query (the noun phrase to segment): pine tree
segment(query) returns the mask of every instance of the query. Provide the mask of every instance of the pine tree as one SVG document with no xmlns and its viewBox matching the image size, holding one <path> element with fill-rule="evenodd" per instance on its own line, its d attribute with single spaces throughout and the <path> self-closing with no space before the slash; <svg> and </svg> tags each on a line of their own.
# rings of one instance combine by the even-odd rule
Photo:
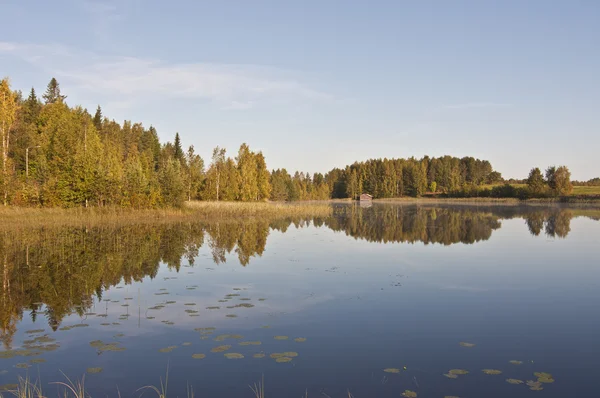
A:
<svg viewBox="0 0 600 398">
<path fill-rule="evenodd" d="M 59 102 L 63 102 L 67 96 L 61 95 L 60 88 L 58 81 L 53 77 L 48 84 L 47 89 L 43 96 L 46 104 L 56 103 Z"/>
<path fill-rule="evenodd" d="M 102 111 L 100 105 L 98 105 L 97 109 L 93 118 L 93 123 L 96 129 L 96 131 L 100 132 L 102 127 L 102 122 L 103 118 L 102 115 Z"/>
<path fill-rule="evenodd" d="M 182 162 L 184 161 L 184 156 L 180 138 L 179 133 L 176 133 L 174 144 L 174 158 L 179 161 Z"/>
</svg>

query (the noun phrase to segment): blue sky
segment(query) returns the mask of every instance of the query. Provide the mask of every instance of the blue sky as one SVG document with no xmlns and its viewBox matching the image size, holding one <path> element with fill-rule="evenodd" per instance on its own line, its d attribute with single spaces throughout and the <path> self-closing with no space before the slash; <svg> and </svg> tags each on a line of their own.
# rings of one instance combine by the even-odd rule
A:
<svg viewBox="0 0 600 398">
<path fill-rule="evenodd" d="M 600 176 L 598 157 L 600 139 L 600 1 L 517 0 L 491 1 L 319 1 L 71 0 L 0 0 L 0 75 L 10 76 L 13 87 L 27 92 L 32 85 L 41 93 L 52 75 L 58 79 L 70 105 L 81 104 L 92 112 L 99 103 L 105 115 L 120 121 L 127 119 L 156 126 L 163 141 L 179 132 L 185 145 L 193 144 L 207 162 L 214 145 L 225 146 L 233 157 L 242 141 L 265 154 L 269 167 L 316 172 L 374 157 L 469 155 L 487 159 L 507 177 L 524 177 L 532 166 L 568 164 L 576 180 Z"/>
</svg>

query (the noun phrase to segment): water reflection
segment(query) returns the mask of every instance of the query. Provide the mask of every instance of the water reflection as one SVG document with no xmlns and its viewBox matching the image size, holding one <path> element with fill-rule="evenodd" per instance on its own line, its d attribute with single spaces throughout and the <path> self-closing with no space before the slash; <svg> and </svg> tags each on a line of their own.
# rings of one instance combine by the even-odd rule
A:
<svg viewBox="0 0 600 398">
<path fill-rule="evenodd" d="M 103 292 L 121 283 L 130 284 L 147 277 L 155 279 L 161 263 L 179 272 L 182 261 L 192 265 L 202 246 L 207 245 L 216 264 L 225 262 L 228 254 L 235 253 L 241 266 L 247 266 L 253 257 L 263 255 L 270 231 L 275 230 L 285 233 L 290 227 L 299 228 L 310 225 L 323 226 L 335 231 L 342 231 L 348 236 L 373 242 L 401 242 L 450 245 L 457 243 L 471 244 L 490 239 L 494 230 L 501 228 L 502 219 L 523 218 L 532 235 L 537 236 L 544 232 L 547 236 L 565 238 L 571 230 L 571 218 L 583 216 L 599 220 L 598 212 L 554 207 L 489 206 L 473 207 L 375 205 L 369 208 L 344 205 L 335 207 L 333 215 L 327 218 L 296 218 L 209 223 L 187 223 L 125 226 L 114 229 L 98 228 L 67 228 L 55 230 L 44 229 L 22 232 L 3 231 L 0 235 L 0 258 L 2 270 L 2 292 L 0 300 L 0 337 L 5 349 L 11 349 L 18 324 L 26 314 L 34 321 L 39 317 L 45 317 L 52 330 L 57 330 L 65 316 L 75 313 L 84 318 L 94 303 L 102 301 Z"/>
</svg>

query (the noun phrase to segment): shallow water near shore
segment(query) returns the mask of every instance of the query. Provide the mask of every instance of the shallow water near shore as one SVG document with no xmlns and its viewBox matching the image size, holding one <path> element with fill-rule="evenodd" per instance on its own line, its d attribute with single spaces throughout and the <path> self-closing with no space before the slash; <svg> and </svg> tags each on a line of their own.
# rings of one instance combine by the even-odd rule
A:
<svg viewBox="0 0 600 398">
<path fill-rule="evenodd" d="M 264 220 L 131 225 L 114 228 L 65 228 L 0 234 L 0 263 L 2 269 L 0 385 L 15 384 L 19 375 L 40 380 L 46 396 L 53 396 L 61 389 L 52 382 L 84 377 L 90 396 L 140 396 L 139 387 L 158 384 L 168 371 L 168 395 L 183 396 L 191 385 L 195 396 L 252 397 L 249 386 L 264 377 L 267 396 L 348 396 L 348 390 L 356 397 L 397 397 L 408 390 L 422 397 L 532 397 L 594 396 L 596 365 L 600 352 L 600 319 L 596 316 L 600 302 L 600 211 L 554 206 L 477 206 L 374 204 L 369 207 L 336 203 L 331 217 L 293 217 Z M 539 383 L 543 390 L 534 392 L 528 382 Z"/>
</svg>

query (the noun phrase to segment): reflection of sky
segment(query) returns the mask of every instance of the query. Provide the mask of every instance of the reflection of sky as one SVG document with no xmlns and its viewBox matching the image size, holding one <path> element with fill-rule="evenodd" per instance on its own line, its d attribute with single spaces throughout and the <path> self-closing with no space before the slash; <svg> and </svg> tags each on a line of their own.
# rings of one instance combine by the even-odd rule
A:
<svg viewBox="0 0 600 398">
<path fill-rule="evenodd" d="M 222 265 L 213 263 L 208 244 L 203 245 L 193 267 L 182 267 L 179 273 L 162 266 L 156 278 L 106 292 L 103 297 L 121 301 L 108 304 L 108 318 L 88 318 L 89 327 L 51 334 L 61 342 L 61 350 L 45 355 L 49 362 L 39 366 L 45 380 L 60 379 L 59 369 L 72 376 L 89 366 L 104 366 L 103 376 L 89 375 L 86 382 L 93 391 L 112 394 L 117 383 L 127 393 L 142 385 L 158 382 L 169 361 L 172 389 L 182 395 L 189 380 L 205 395 L 250 396 L 246 384 L 258 380 L 263 372 L 273 395 L 282 396 L 323 388 L 333 397 L 351 387 L 356 396 L 398 396 L 405 388 L 416 389 L 425 396 L 529 396 L 530 391 L 503 383 L 504 375 L 495 380 L 479 375 L 481 368 L 500 368 L 507 376 L 528 379 L 533 371 L 551 371 L 558 381 L 543 392 L 545 397 L 568 396 L 573 385 L 592 389 L 595 359 L 600 354 L 598 308 L 600 296 L 600 268 L 596 259 L 600 240 L 600 222 L 576 217 L 566 239 L 530 236 L 523 219 L 504 220 L 489 240 L 467 245 L 381 244 L 358 240 L 325 228 L 289 228 L 286 233 L 271 231 L 263 256 L 252 258 L 249 265 L 242 268 L 233 251 Z M 299 351 L 300 357 L 291 364 L 275 364 L 272 360 L 247 358 L 232 362 L 208 351 L 220 342 L 200 339 L 195 327 L 218 327 L 217 334 L 239 332 L 249 340 L 263 340 L 262 347 L 236 347 L 232 350 L 249 356 L 254 352 Z M 126 334 L 121 340 L 127 352 L 97 355 L 88 343 L 92 340 L 114 341 L 116 332 Z M 444 379 L 440 374 L 456 366 L 470 369 L 473 374 L 458 381 Z M 409 371 L 382 381 L 381 368 L 406 366 Z M 45 326 L 43 318 L 34 325 L 25 318 L 14 341 L 22 339 L 23 331 Z M 308 338 L 307 343 L 275 342 L 272 337 L 277 334 Z M 177 301 L 161 310 L 146 312 L 157 319 L 147 320 L 145 309 L 168 300 Z M 192 347 L 180 347 L 170 354 L 158 353 L 159 348 L 191 341 Z M 230 292 L 253 300 L 244 302 L 233 296 L 228 303 L 217 302 Z M 527 361 L 520 369 L 511 369 L 506 362 L 512 358 Z M 473 341 L 478 345 L 470 350 L 457 346 L 460 341 Z M 207 353 L 208 357 L 200 362 L 190 359 L 193 352 Z M 255 308 L 224 308 L 239 303 L 253 303 Z M 199 309 L 199 317 L 190 317 L 184 310 Z M 0 378 L 3 384 L 15 375 L 13 370 Z M 106 303 L 101 302 L 93 311 L 103 313 Z M 116 319 L 127 311 L 133 315 L 127 320 Z M 73 315 L 63 325 L 81 322 Z M 125 297 L 133 297 L 128 308 L 122 306 Z M 99 326 L 103 322 L 116 322 L 119 326 Z M 154 295 L 165 287 L 170 295 Z M 210 306 L 220 306 L 221 310 L 206 310 Z M 161 323 L 164 319 L 175 323 L 171 326 Z M 2 364 L 24 361 L 22 357 Z M 238 318 L 224 317 L 233 312 Z M 185 288 L 198 285 L 194 291 Z"/>
</svg>

